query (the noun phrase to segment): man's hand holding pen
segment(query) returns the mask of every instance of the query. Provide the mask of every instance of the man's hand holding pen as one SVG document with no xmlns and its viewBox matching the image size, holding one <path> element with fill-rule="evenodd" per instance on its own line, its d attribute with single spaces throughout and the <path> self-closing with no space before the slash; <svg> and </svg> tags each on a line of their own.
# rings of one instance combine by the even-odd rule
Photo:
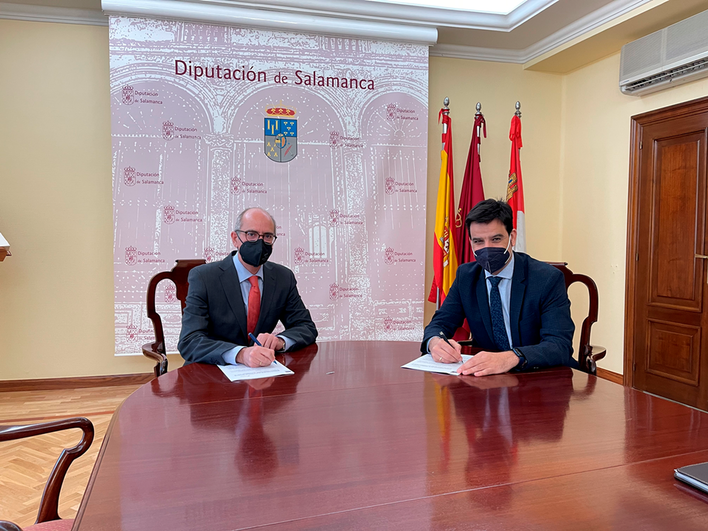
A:
<svg viewBox="0 0 708 531">
<path fill-rule="evenodd" d="M 461 345 L 454 340 L 447 339 L 441 331 L 440 335 L 432 338 L 429 343 L 429 350 L 434 360 L 434 361 L 444 363 L 458 363 L 462 361 L 461 350 Z"/>
</svg>

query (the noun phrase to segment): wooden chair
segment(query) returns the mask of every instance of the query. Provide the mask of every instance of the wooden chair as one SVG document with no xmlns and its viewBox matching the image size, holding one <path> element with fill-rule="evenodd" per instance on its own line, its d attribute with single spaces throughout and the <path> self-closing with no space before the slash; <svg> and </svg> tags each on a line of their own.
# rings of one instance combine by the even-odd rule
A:
<svg viewBox="0 0 708 531">
<path fill-rule="evenodd" d="M 590 277 L 586 275 L 573 273 L 567 266 L 567 262 L 546 262 L 558 269 L 563 273 L 567 291 L 573 283 L 579 282 L 587 287 L 589 296 L 589 306 L 588 315 L 583 321 L 581 328 L 581 332 L 578 353 L 578 359 L 581 369 L 586 372 L 595 375 L 597 367 L 596 362 L 606 356 L 606 349 L 603 347 L 590 345 L 591 326 L 597 321 L 599 306 L 599 296 L 596 284 Z"/>
<path fill-rule="evenodd" d="M 25 527 L 25 531 L 31 530 L 44 531 L 71 530 L 74 519 L 62 520 L 58 514 L 58 504 L 61 487 L 69 467 L 74 460 L 82 455 L 89 449 L 94 437 L 94 427 L 90 420 L 82 417 L 75 417 L 67 419 L 32 425 L 0 426 L 0 442 L 20 439 L 43 434 L 77 428 L 83 431 L 82 439 L 73 447 L 62 451 L 49 477 L 42 496 L 36 521 L 33 526 Z M 21 531 L 20 527 L 13 523 L 5 521 L 0 521 L 0 531 Z"/>
<path fill-rule="evenodd" d="M 581 331 L 578 356 L 578 360 L 581 370 L 590 374 L 596 375 L 596 362 L 606 356 L 606 349 L 603 347 L 590 345 L 591 326 L 597 321 L 599 304 L 599 297 L 597 288 L 595 282 L 587 275 L 573 273 L 567 266 L 567 262 L 546 262 L 558 269 L 563 273 L 567 291 L 574 282 L 579 282 L 583 284 L 587 287 L 589 296 L 589 307 L 588 316 L 584 319 L 581 327 Z M 467 347 L 473 344 L 472 340 L 457 341 L 462 345 Z"/>
<path fill-rule="evenodd" d="M 182 314 L 186 304 L 186 298 L 188 290 L 188 275 L 190 270 L 195 267 L 206 263 L 205 259 L 179 259 L 172 270 L 160 272 L 151 278 L 147 291 L 147 314 L 152 322 L 155 334 L 155 342 L 143 345 L 142 349 L 145 356 L 156 361 L 154 372 L 157 378 L 168 371 L 168 362 L 165 344 L 164 334 L 161 317 L 156 311 L 155 298 L 157 285 L 163 280 L 170 280 L 176 285 L 176 297 L 180 300 Z"/>
</svg>

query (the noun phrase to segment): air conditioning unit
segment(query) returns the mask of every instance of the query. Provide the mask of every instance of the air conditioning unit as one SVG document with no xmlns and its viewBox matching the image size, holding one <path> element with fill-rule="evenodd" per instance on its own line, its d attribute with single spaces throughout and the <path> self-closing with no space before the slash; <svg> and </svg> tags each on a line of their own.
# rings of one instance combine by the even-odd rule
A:
<svg viewBox="0 0 708 531">
<path fill-rule="evenodd" d="M 622 93 L 630 95 L 643 95 L 708 76 L 708 10 L 700 13 L 623 46 L 621 52 L 620 77 L 619 85 Z"/>
</svg>

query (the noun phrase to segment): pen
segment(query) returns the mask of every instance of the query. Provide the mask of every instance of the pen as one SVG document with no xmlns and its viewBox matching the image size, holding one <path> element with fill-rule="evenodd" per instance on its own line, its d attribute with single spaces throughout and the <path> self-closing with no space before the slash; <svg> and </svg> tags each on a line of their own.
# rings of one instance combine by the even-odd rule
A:
<svg viewBox="0 0 708 531">
<path fill-rule="evenodd" d="M 262 345 L 255 336 L 251 333 L 248 334 L 248 335 L 251 340 L 258 346 L 262 346 Z"/>
</svg>

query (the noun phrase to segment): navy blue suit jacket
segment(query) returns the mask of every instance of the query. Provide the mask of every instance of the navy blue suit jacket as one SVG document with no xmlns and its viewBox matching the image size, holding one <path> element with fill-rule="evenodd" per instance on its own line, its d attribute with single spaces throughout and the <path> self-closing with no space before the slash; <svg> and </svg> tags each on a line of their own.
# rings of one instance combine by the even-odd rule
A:
<svg viewBox="0 0 708 531">
<path fill-rule="evenodd" d="M 194 362 L 223 364 L 222 354 L 237 346 L 246 346 L 250 344 L 247 333 L 247 318 L 238 275 L 233 262 L 234 251 L 222 261 L 201 265 L 191 270 L 188 277 L 189 288 L 182 320 L 182 328 L 177 348 L 187 364 Z M 271 333 L 280 320 L 285 328 L 283 335 L 294 341 L 293 350 L 312 344 L 317 336 L 317 330 L 298 292 L 294 275 L 290 269 L 278 264 L 267 262 L 263 265 L 263 289 L 260 314 L 254 334 Z"/>
<path fill-rule="evenodd" d="M 521 351 L 528 361 L 527 369 L 564 365 L 578 368 L 577 361 L 572 357 L 574 326 L 570 313 L 570 304 L 562 273 L 551 265 L 538 261 L 523 253 L 514 252 L 515 261 L 511 287 L 510 318 L 511 333 L 513 346 Z M 494 340 L 484 270 L 478 263 L 464 263 L 457 269 L 456 278 L 443 303 L 425 329 L 422 351 L 427 352 L 427 341 L 441 332 L 451 338 L 467 317 L 474 345 L 489 351 L 499 351 Z"/>
</svg>

